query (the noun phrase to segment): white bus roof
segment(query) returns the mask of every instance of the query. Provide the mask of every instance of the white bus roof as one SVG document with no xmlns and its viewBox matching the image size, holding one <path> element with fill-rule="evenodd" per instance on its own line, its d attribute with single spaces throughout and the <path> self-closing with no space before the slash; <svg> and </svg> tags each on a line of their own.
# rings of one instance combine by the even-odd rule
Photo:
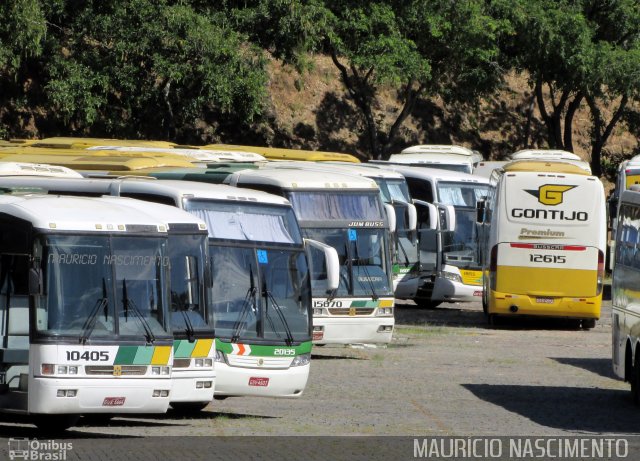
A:
<svg viewBox="0 0 640 461">
<path fill-rule="evenodd" d="M 52 231 L 113 232 L 135 231 L 138 226 L 148 226 L 156 232 L 166 232 L 166 224 L 158 218 L 127 205 L 121 200 L 106 201 L 89 197 L 79 197 L 44 195 L 33 194 L 35 195 L 0 196 L 0 212 L 11 215 L 29 222 L 36 228 Z"/>
<path fill-rule="evenodd" d="M 293 190 L 298 189 L 302 190 L 315 189 L 334 189 L 349 190 L 378 189 L 376 182 L 372 179 L 354 175 L 348 174 L 315 170 L 293 169 L 263 169 L 245 170 L 230 175 L 227 179 L 231 185 L 248 184 L 259 184 L 270 185 Z"/>
<path fill-rule="evenodd" d="M 100 150 L 130 152 L 152 152 L 173 154 L 184 156 L 195 162 L 226 163 L 227 162 L 253 162 L 266 161 L 265 157 L 257 153 L 253 152 L 222 150 L 213 149 L 179 148 L 143 147 L 137 146 L 116 146 L 106 145 L 104 146 L 93 146 L 86 149 L 89 150 Z"/>
<path fill-rule="evenodd" d="M 405 179 L 401 174 L 390 170 L 386 170 L 378 167 L 366 166 L 367 164 L 328 162 L 324 162 L 286 161 L 272 161 L 264 164 L 261 168 L 268 169 L 298 169 L 324 171 L 360 176 L 370 178 L 401 179 Z"/>
<path fill-rule="evenodd" d="M 39 176 L 52 177 L 75 178 L 82 178 L 81 174 L 69 168 L 61 166 L 57 166 L 46 164 L 15 162 L 0 162 L 0 176 Z"/>
<path fill-rule="evenodd" d="M 457 145 L 416 145 L 403 149 L 399 155 L 414 154 L 429 154 L 430 157 L 433 154 L 456 155 L 467 157 L 471 157 L 477 155 L 473 150 Z"/>
<path fill-rule="evenodd" d="M 438 181 L 461 182 L 474 182 L 480 184 L 489 184 L 489 179 L 482 176 L 459 172 L 435 168 L 428 168 L 389 164 L 384 167 L 391 169 L 400 173 L 406 177 L 420 178 Z"/>
<path fill-rule="evenodd" d="M 435 153 L 426 155 L 423 153 L 403 153 L 399 154 L 393 154 L 389 157 L 389 161 L 391 162 L 407 164 L 436 164 L 459 165 L 469 165 L 472 161 L 470 156 L 441 154 L 442 153 Z"/>
<path fill-rule="evenodd" d="M 175 180 L 158 180 L 146 178 L 115 178 L 111 177 L 102 179 L 78 178 L 65 179 L 61 178 L 17 177 L 6 177 L 2 179 L 6 187 L 38 187 L 45 190 L 62 191 L 67 190 L 108 195 L 112 188 L 119 188 L 121 192 L 133 192 L 144 193 L 155 192 L 161 195 L 174 197 L 178 199 L 185 196 L 191 196 L 197 198 L 227 200 L 236 200 L 245 202 L 281 205 L 289 205 L 289 201 L 285 198 L 264 192 L 247 189 L 240 189 L 225 185 Z"/>
<path fill-rule="evenodd" d="M 583 161 L 578 155 L 564 150 L 542 149 L 526 149 L 515 152 L 509 156 L 513 160 L 526 159 L 530 160 L 535 159 L 554 160 L 558 159 Z"/>
<path fill-rule="evenodd" d="M 472 174 L 484 177 L 490 177 L 494 169 L 500 168 L 510 162 L 507 161 L 480 161 L 474 168 Z"/>
</svg>

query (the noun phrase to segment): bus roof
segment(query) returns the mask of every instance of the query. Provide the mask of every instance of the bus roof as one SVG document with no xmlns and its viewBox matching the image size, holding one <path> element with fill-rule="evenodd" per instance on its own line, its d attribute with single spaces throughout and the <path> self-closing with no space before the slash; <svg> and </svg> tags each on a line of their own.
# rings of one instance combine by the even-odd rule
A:
<svg viewBox="0 0 640 461">
<path fill-rule="evenodd" d="M 254 170 L 246 170 L 234 173 L 229 178 L 229 183 L 234 186 L 244 184 L 260 184 L 269 185 L 291 190 L 307 190 L 311 189 L 322 190 L 326 189 L 339 190 L 355 190 L 378 189 L 376 182 L 368 178 L 340 173 L 313 170 L 291 169 L 258 169 Z"/>
<path fill-rule="evenodd" d="M 77 148 L 53 148 L 49 147 L 16 146 L 0 148 L 0 158 L 6 157 L 10 155 L 38 155 L 44 158 L 43 163 L 51 163 L 46 160 L 49 156 L 59 156 L 66 155 L 88 157 L 86 156 L 97 157 L 113 157 L 136 158 L 155 158 L 178 162 L 185 165 L 191 166 L 187 162 L 192 163 L 184 157 L 185 156 L 175 153 L 143 151 L 137 152 L 130 152 L 115 150 L 93 150 Z"/>
<path fill-rule="evenodd" d="M 416 145 L 403 149 L 400 153 L 394 155 L 419 154 L 430 154 L 438 155 L 436 154 L 451 155 L 457 155 L 465 157 L 472 157 L 478 154 L 470 149 L 456 145 Z"/>
<path fill-rule="evenodd" d="M 166 224 L 156 217 L 125 205 L 125 201 L 117 200 L 106 202 L 90 197 L 78 197 L 43 195 L 8 195 L 0 197 L 0 211 L 31 223 L 33 227 L 49 231 L 61 231 L 106 232 L 120 233 L 141 231 L 157 233 L 166 231 Z"/>
<path fill-rule="evenodd" d="M 236 167 L 232 164 L 220 164 L 221 167 L 196 168 L 172 169 L 166 169 L 163 171 L 155 171 L 148 173 L 148 176 L 158 179 L 169 180 L 177 180 L 203 182 L 214 184 L 223 184 L 225 180 L 230 174 L 247 169 L 254 169 L 258 167 L 253 163 L 249 168 L 243 163 Z"/>
<path fill-rule="evenodd" d="M 288 199 L 256 190 L 235 188 L 227 185 L 210 184 L 195 182 L 171 180 L 159 180 L 135 178 L 105 178 L 101 179 L 77 178 L 68 179 L 56 178 L 41 178 L 7 177 L 3 178 L 5 187 L 36 187 L 46 191 L 59 192 L 76 192 L 80 195 L 84 194 L 107 195 L 117 192 L 144 193 L 154 193 L 179 199 L 185 197 L 224 200 L 235 200 L 254 203 L 264 203 L 278 205 L 289 205 Z"/>
<path fill-rule="evenodd" d="M 46 164 L 15 162 L 0 162 L 0 176 L 40 176 L 55 177 L 78 178 L 82 178 L 81 174 L 69 168 L 61 166 L 57 166 Z"/>
<path fill-rule="evenodd" d="M 405 179 L 401 174 L 391 170 L 373 167 L 362 164 L 327 162 L 319 163 L 304 161 L 275 161 L 265 163 L 261 168 L 270 169 L 291 169 L 295 170 L 299 169 L 320 171 L 324 171 L 355 175 L 370 178 Z"/>
<path fill-rule="evenodd" d="M 404 177 L 409 177 L 427 179 L 437 181 L 460 182 L 473 182 L 481 184 L 489 184 L 489 179 L 482 176 L 436 168 L 430 168 L 400 165 L 394 164 L 389 164 L 385 167 L 401 173 Z"/>
<path fill-rule="evenodd" d="M 130 146 L 121 146 L 108 145 L 104 146 L 92 146 L 87 148 L 87 150 L 96 151 L 106 150 L 113 151 L 139 153 L 137 152 L 156 153 L 162 153 L 183 156 L 189 159 L 193 162 L 205 163 L 244 162 L 253 162 L 266 161 L 265 157 L 259 154 L 251 152 L 217 150 L 209 149 L 187 148 L 166 148 L 152 147 Z"/>
<path fill-rule="evenodd" d="M 569 162 L 546 160 L 517 160 L 508 163 L 501 168 L 506 172 L 518 172 L 522 171 L 537 172 L 548 172 L 585 175 L 589 176 L 591 173 L 580 166 Z"/>
<path fill-rule="evenodd" d="M 132 146 L 170 148 L 176 146 L 175 143 L 167 141 L 141 140 L 133 140 L 102 138 L 71 137 L 51 137 L 38 140 L 24 140 L 24 144 L 36 147 L 67 148 L 72 148 L 85 149 L 91 146 L 102 146 L 106 145 L 115 146 Z"/>
<path fill-rule="evenodd" d="M 358 158 L 350 154 L 321 151 L 314 151 L 298 149 L 293 149 L 269 147 L 217 144 L 211 144 L 202 147 L 208 149 L 218 149 L 228 151 L 240 151 L 255 152 L 269 159 L 286 160 L 297 160 L 321 162 L 326 161 L 343 161 L 353 163 L 361 163 Z"/>
<path fill-rule="evenodd" d="M 578 155 L 564 150 L 544 149 L 524 149 L 516 152 L 510 155 L 510 159 L 515 160 L 526 159 L 531 160 L 535 159 L 552 160 L 558 159 L 573 160 L 583 160 Z"/>
<path fill-rule="evenodd" d="M 118 155 L 111 155 L 105 152 L 100 155 L 94 155 L 88 154 L 86 150 L 84 155 L 60 154 L 52 154 L 42 155 L 34 153 L 16 154 L 0 157 L 0 161 L 5 162 L 18 162 L 45 163 L 70 168 L 77 171 L 82 170 L 97 170 L 122 173 L 147 169 L 165 167 L 180 167 L 184 168 L 193 167 L 192 163 L 184 159 L 177 157 L 141 157 Z"/>
<path fill-rule="evenodd" d="M 389 158 L 389 162 L 404 164 L 437 164 L 460 165 L 471 165 L 471 157 L 463 156 L 458 156 L 436 153 L 426 155 L 423 153 L 408 153 L 402 154 L 392 154 Z"/>
</svg>

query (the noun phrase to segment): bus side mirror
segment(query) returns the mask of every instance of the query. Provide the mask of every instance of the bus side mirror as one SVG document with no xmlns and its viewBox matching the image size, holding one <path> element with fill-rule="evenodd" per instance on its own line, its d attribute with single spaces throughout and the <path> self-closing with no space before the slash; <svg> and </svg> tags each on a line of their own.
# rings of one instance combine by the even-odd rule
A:
<svg viewBox="0 0 640 461">
<path fill-rule="evenodd" d="M 304 239 L 305 244 L 322 252 L 324 256 L 326 268 L 327 286 L 327 293 L 333 293 L 338 289 L 339 285 L 340 266 L 338 254 L 335 248 L 320 242 L 310 239 Z"/>
<path fill-rule="evenodd" d="M 43 294 L 43 284 L 42 273 L 40 269 L 34 268 L 30 268 L 28 275 L 28 284 L 29 294 L 34 296 Z"/>
<path fill-rule="evenodd" d="M 421 229 L 437 229 L 438 217 L 438 210 L 436 206 L 430 203 L 420 200 L 415 199 L 413 202 L 416 207 L 420 207 L 424 212 L 421 211 L 420 216 L 424 217 L 420 221 L 420 225 Z M 426 218 L 428 222 L 425 222 L 425 218 Z"/>
<path fill-rule="evenodd" d="M 408 205 L 407 203 L 408 225 L 408 231 L 412 231 L 417 229 L 417 211 L 415 205 L 409 203 Z"/>
<path fill-rule="evenodd" d="M 486 199 L 481 199 L 476 202 L 476 221 L 479 225 L 480 224 L 484 223 L 486 206 Z"/>
<path fill-rule="evenodd" d="M 387 218 L 389 225 L 389 232 L 393 234 L 396 230 L 397 219 L 394 207 L 391 204 L 385 203 L 384 206 L 387 217 Z"/>
<path fill-rule="evenodd" d="M 456 227 L 456 221 L 455 208 L 451 205 L 440 205 L 438 209 L 440 217 L 440 230 L 453 232 Z"/>
</svg>

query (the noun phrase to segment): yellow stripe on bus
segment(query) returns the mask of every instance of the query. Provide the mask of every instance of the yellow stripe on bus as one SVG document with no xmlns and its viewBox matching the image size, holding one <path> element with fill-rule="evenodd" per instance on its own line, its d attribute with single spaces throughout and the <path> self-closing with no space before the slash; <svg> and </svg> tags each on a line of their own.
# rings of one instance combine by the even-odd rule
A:
<svg viewBox="0 0 640 461">
<path fill-rule="evenodd" d="M 210 351 L 214 340 L 212 339 L 198 339 L 194 348 L 190 356 L 193 358 L 208 357 Z"/>
<path fill-rule="evenodd" d="M 597 270 L 563 269 L 541 267 L 503 266 L 499 265 L 496 274 L 497 280 L 496 291 L 506 293 L 540 296 L 563 297 L 596 297 L 597 285 Z"/>
<path fill-rule="evenodd" d="M 171 354 L 171 346 L 156 346 L 153 355 L 151 362 L 152 365 L 167 365 Z"/>
</svg>

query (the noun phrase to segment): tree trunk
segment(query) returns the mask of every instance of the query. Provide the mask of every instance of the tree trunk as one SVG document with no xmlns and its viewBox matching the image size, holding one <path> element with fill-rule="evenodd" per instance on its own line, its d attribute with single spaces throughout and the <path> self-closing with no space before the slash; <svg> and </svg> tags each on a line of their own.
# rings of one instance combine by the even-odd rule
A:
<svg viewBox="0 0 640 461">
<path fill-rule="evenodd" d="M 584 98 L 584 92 L 578 92 L 574 98 L 567 107 L 567 111 L 565 115 L 564 128 L 564 148 L 568 151 L 573 152 L 573 142 L 572 137 L 573 119 L 577 110 L 580 106 L 582 101 Z"/>
<path fill-rule="evenodd" d="M 601 157 L 603 149 L 610 136 L 615 126 L 620 120 L 628 102 L 628 95 L 624 94 L 622 97 L 619 105 L 609 123 L 605 126 L 605 121 L 603 120 L 601 111 L 594 96 L 587 95 L 586 99 L 591 111 L 594 127 L 592 131 L 592 140 L 591 165 L 592 171 L 595 176 L 601 176 L 602 172 L 601 163 Z"/>
</svg>

